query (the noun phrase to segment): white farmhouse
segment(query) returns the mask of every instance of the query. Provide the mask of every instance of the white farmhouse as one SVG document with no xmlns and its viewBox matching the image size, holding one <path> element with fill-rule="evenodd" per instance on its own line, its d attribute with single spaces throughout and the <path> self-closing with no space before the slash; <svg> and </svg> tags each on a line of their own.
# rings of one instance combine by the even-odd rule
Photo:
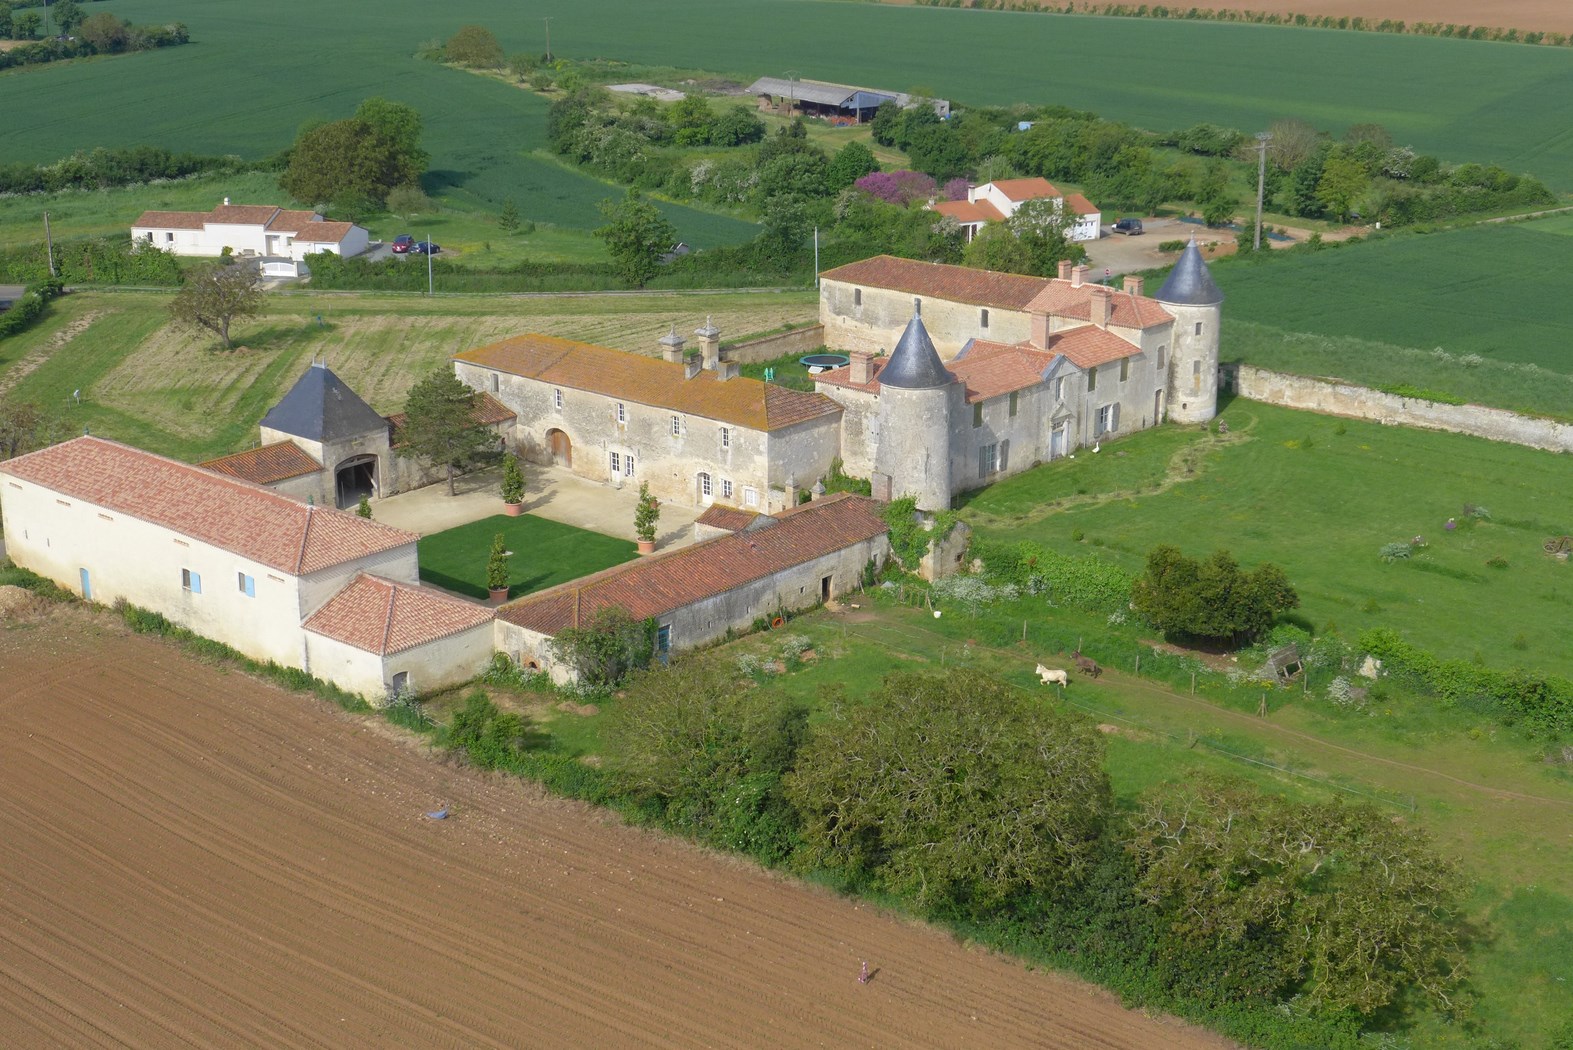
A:
<svg viewBox="0 0 1573 1050">
<path fill-rule="evenodd" d="M 1067 231 L 1067 239 L 1076 242 L 1097 240 L 1101 234 L 1101 211 L 1080 193 L 1065 194 L 1041 177 L 1020 179 L 999 180 L 970 187 L 966 201 L 939 202 L 930 206 L 932 210 L 955 219 L 962 228 L 966 240 L 970 242 L 987 222 L 1004 222 L 1030 201 L 1043 200 L 1051 202 L 1055 214 Z"/>
<path fill-rule="evenodd" d="M 208 212 L 145 211 L 131 227 L 132 239 L 180 256 L 219 257 L 227 246 L 237 256 L 256 256 L 273 263 L 266 272 L 298 272 L 298 265 L 308 253 L 329 252 L 348 258 L 365 252 L 370 244 L 368 231 L 354 223 L 329 221 L 314 211 L 283 209 L 273 205 L 232 205 L 227 197 L 221 205 Z"/>
</svg>

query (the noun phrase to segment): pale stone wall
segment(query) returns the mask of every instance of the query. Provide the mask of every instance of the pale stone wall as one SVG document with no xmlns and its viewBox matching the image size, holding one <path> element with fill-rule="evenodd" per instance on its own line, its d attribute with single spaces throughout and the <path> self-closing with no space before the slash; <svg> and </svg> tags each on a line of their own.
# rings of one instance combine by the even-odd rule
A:
<svg viewBox="0 0 1573 1050">
<path fill-rule="evenodd" d="M 339 591 L 358 573 L 365 572 L 398 582 L 418 584 L 417 544 L 414 540 L 394 549 L 328 568 L 300 577 L 299 582 L 299 604 L 294 615 L 297 624 L 310 616 Z"/>
<path fill-rule="evenodd" d="M 297 667 L 302 663 L 300 580 L 249 559 L 120 512 L 60 494 L 45 487 L 6 476 L 1 502 L 8 555 L 16 564 L 51 579 L 73 593 L 82 594 L 81 570 L 87 570 L 91 599 L 107 605 L 120 599 L 157 613 L 201 635 L 222 642 L 252 658 Z M 201 591 L 185 588 L 182 569 L 195 573 Z M 251 577 L 255 596 L 247 596 L 240 588 L 240 574 Z"/>
<path fill-rule="evenodd" d="M 788 354 L 805 355 L 811 354 L 825 345 L 824 327 L 821 323 L 734 344 L 721 344 L 721 358 L 741 364 L 768 361 Z"/>
<path fill-rule="evenodd" d="M 826 348 L 843 354 L 854 350 L 889 353 L 912 317 L 914 299 L 921 299 L 923 323 L 942 359 L 951 360 L 969 340 L 976 338 L 1008 344 L 1026 341 L 1031 337 L 1031 318 L 1027 312 L 980 306 L 903 292 L 855 285 L 833 280 L 821 280 L 820 315 Z M 988 314 L 988 326 L 982 325 L 985 308 Z M 856 303 L 860 291 L 861 305 Z"/>
<path fill-rule="evenodd" d="M 1176 316 L 1171 347 L 1172 354 L 1166 409 L 1168 417 L 1178 422 L 1206 422 L 1216 414 L 1221 310 L 1215 306 L 1194 307 L 1170 304 L 1162 304 Z"/>
<path fill-rule="evenodd" d="M 1477 405 L 1451 405 L 1390 394 L 1351 384 L 1273 372 L 1246 365 L 1230 366 L 1236 392 L 1245 398 L 1288 407 L 1394 425 L 1403 425 L 1465 434 L 1549 451 L 1573 452 L 1573 425 Z"/>
<path fill-rule="evenodd" d="M 474 679 L 485 670 L 493 653 L 494 629 L 488 621 L 469 630 L 384 657 L 310 631 L 304 631 L 308 672 L 363 697 L 379 707 L 387 703 L 395 674 L 408 673 L 409 688 L 420 696 Z"/>
<path fill-rule="evenodd" d="M 801 488 L 809 488 L 816 479 L 828 477 L 832 460 L 841 454 L 842 432 L 838 415 L 826 415 L 768 433 L 769 460 L 769 484 L 774 488 L 783 488 L 790 477 Z"/>
<path fill-rule="evenodd" d="M 878 398 L 873 393 L 820 383 L 816 383 L 815 390 L 834 399 L 843 406 L 840 429 L 841 439 L 840 455 L 843 460 L 843 469 L 846 474 L 856 477 L 869 477 L 874 470 L 874 458 L 880 435 L 880 411 Z"/>
</svg>

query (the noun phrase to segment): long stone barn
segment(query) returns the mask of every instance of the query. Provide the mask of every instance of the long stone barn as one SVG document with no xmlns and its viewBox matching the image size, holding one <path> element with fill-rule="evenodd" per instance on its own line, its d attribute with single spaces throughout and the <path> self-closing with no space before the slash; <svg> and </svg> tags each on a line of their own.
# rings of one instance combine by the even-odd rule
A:
<svg viewBox="0 0 1573 1050">
<path fill-rule="evenodd" d="M 557 683 L 571 682 L 575 673 L 552 653 L 551 640 L 564 629 L 586 625 L 601 611 L 617 605 L 639 620 L 650 618 L 657 622 L 656 654 L 663 662 L 670 653 L 719 641 L 730 631 L 747 631 L 757 620 L 806 609 L 858 588 L 867 565 L 882 566 L 889 554 L 888 528 L 875 501 L 843 492 L 771 516 L 715 506 L 696 523 L 719 534 L 687 547 L 620 566 L 522 598 L 497 610 L 497 648 L 525 668 L 545 669 Z"/>
</svg>

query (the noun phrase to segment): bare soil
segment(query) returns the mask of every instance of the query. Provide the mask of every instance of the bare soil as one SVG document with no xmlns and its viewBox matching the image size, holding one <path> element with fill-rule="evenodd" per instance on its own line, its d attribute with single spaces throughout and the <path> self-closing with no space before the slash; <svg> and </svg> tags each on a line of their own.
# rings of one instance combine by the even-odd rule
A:
<svg viewBox="0 0 1573 1050">
<path fill-rule="evenodd" d="M 127 634 L 106 617 L 60 608 L 0 631 L 0 998 L 0 1046 L 535 1047 L 1031 1046 L 1045 1048 L 1214 1048 L 1229 1045 L 1206 1032 L 1125 1010 L 1106 993 L 955 942 L 949 936 L 635 828 L 588 807 L 547 798 L 530 786 L 437 760 L 385 725 L 190 659 L 168 644 Z M 865 959 L 875 978 L 856 980 Z M 424 816 L 446 806 L 448 820 Z"/>
</svg>

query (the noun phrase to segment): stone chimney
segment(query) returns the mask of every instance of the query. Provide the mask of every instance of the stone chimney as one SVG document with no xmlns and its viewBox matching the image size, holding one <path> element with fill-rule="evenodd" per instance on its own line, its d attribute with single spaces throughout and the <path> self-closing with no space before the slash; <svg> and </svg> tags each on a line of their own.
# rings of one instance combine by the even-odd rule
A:
<svg viewBox="0 0 1573 1050">
<path fill-rule="evenodd" d="M 737 377 L 740 373 L 740 367 L 737 362 L 729 361 L 722 361 L 717 364 L 716 372 L 718 381 L 726 381 Z"/>
<path fill-rule="evenodd" d="M 714 370 L 718 367 L 720 352 L 719 330 L 714 326 L 711 317 L 707 316 L 706 324 L 695 332 L 700 340 L 702 367 L 706 369 Z"/>
<path fill-rule="evenodd" d="M 1124 291 L 1135 296 L 1144 296 L 1144 278 L 1134 275 L 1126 275 L 1124 278 Z"/>
<path fill-rule="evenodd" d="M 850 351 L 850 369 L 849 380 L 855 384 L 866 384 L 872 381 L 873 375 L 872 363 L 874 356 L 871 351 L 861 350 Z"/>
<path fill-rule="evenodd" d="M 669 333 L 661 338 L 659 342 L 663 359 L 667 362 L 681 364 L 683 360 L 683 352 L 685 340 L 676 333 L 674 322 Z"/>
<path fill-rule="evenodd" d="M 1047 312 L 1039 311 L 1031 314 L 1031 333 L 1030 340 L 1032 345 L 1040 349 L 1047 349 L 1052 335 L 1049 316 Z"/>
<path fill-rule="evenodd" d="M 1089 289 L 1089 313 L 1091 323 L 1100 328 L 1107 328 L 1111 313 L 1111 289 L 1101 285 L 1091 285 Z"/>
<path fill-rule="evenodd" d="M 1072 267 L 1070 278 L 1072 287 L 1080 287 L 1086 280 L 1089 267 L 1084 264 Z"/>
<path fill-rule="evenodd" d="M 1059 280 L 1070 280 L 1072 275 L 1073 262 L 1068 259 L 1058 261 L 1058 272 L 1057 276 Z"/>
<path fill-rule="evenodd" d="M 684 370 L 684 379 L 694 379 L 701 370 L 701 359 L 696 355 L 690 355 L 683 360 Z"/>
</svg>

